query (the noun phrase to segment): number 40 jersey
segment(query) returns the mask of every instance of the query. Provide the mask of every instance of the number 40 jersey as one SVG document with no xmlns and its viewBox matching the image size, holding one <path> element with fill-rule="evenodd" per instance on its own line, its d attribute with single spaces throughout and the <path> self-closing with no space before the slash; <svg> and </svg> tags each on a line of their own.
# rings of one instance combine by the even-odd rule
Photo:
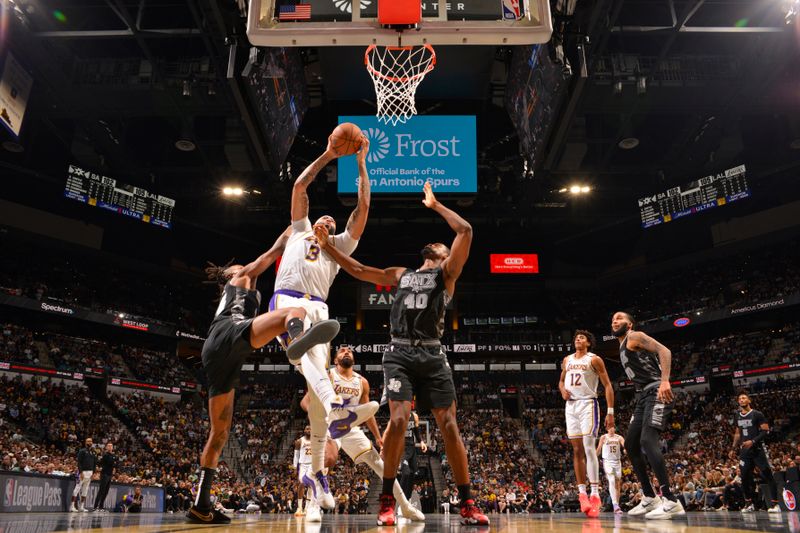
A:
<svg viewBox="0 0 800 533">
<path fill-rule="evenodd" d="M 430 270 L 417 270 L 407 269 L 400 279 L 390 314 L 391 330 L 391 336 L 397 338 L 425 340 L 440 340 L 444 329 L 445 309 L 451 297 L 445 290 L 444 275 L 442 269 L 438 267 Z"/>
</svg>

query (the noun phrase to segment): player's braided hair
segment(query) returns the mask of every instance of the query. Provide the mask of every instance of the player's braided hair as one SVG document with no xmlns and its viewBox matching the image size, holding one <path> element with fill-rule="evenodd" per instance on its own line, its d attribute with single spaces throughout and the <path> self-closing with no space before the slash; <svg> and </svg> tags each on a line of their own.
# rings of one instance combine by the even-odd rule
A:
<svg viewBox="0 0 800 533">
<path fill-rule="evenodd" d="M 204 269 L 208 279 L 202 283 L 209 284 L 217 284 L 221 290 L 227 282 L 229 277 L 225 273 L 228 268 L 233 264 L 234 258 L 231 258 L 225 265 L 219 266 L 209 261 L 207 261 L 208 266 Z"/>
</svg>

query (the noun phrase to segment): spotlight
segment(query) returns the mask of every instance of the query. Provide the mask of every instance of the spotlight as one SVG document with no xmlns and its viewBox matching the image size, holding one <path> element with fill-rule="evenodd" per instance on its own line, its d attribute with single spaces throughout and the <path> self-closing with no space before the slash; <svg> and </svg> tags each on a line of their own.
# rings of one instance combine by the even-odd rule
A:
<svg viewBox="0 0 800 533">
<path fill-rule="evenodd" d="M 222 191 L 224 195 L 225 195 L 229 196 L 233 194 L 233 189 L 230 187 L 224 187 Z"/>
<path fill-rule="evenodd" d="M 637 77 L 636 85 L 637 93 L 640 96 L 645 95 L 647 91 L 647 84 L 645 75 L 641 75 Z"/>
<path fill-rule="evenodd" d="M 639 145 L 639 139 L 635 137 L 629 137 L 621 139 L 618 145 L 621 149 L 628 150 L 635 148 Z"/>
<path fill-rule="evenodd" d="M 232 189 L 232 194 L 235 196 L 240 196 L 243 194 L 243 190 L 239 187 L 236 187 Z"/>
<path fill-rule="evenodd" d="M 573 194 L 579 194 L 581 191 L 581 187 L 577 185 L 574 185 L 570 187 L 569 192 Z"/>
<path fill-rule="evenodd" d="M 567 191 L 568 189 L 566 188 L 562 188 L 557 192 L 562 193 L 568 192 Z"/>
<path fill-rule="evenodd" d="M 589 186 L 582 186 L 580 190 L 581 193 L 587 193 L 591 190 Z"/>
<path fill-rule="evenodd" d="M 118 317 L 122 319 L 124 319 L 126 315 L 125 314 L 120 312 L 119 314 L 118 312 Z"/>
</svg>

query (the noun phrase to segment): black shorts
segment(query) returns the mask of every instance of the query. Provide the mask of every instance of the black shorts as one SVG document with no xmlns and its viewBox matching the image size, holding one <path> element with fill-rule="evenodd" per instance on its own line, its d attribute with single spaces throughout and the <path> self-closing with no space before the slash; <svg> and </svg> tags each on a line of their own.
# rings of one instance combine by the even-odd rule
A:
<svg viewBox="0 0 800 533">
<path fill-rule="evenodd" d="M 230 320 L 223 320 L 213 325 L 203 346 L 202 353 L 203 367 L 207 377 L 209 397 L 224 394 L 238 387 L 240 379 L 241 368 L 244 361 L 253 351 L 250 341 L 250 331 L 253 318 L 238 321 Z"/>
<path fill-rule="evenodd" d="M 763 445 L 759 444 L 750 447 L 749 449 L 741 448 L 739 453 L 740 465 L 740 471 L 743 473 L 747 472 L 751 473 L 756 466 L 764 479 L 771 471 L 771 465 L 765 449 Z"/>
<path fill-rule="evenodd" d="M 665 404 L 658 401 L 657 398 L 658 387 L 654 386 L 655 387 L 636 393 L 634 410 L 630 426 L 635 425 L 648 426 L 661 431 L 665 430 L 668 426 L 668 420 L 673 408 L 673 403 Z"/>
<path fill-rule="evenodd" d="M 433 408 L 447 408 L 455 401 L 456 397 L 452 374 L 444 350 L 440 345 L 432 346 L 415 346 L 391 343 L 383 355 L 384 385 L 382 404 L 387 400 L 402 401 L 411 401 L 416 398 L 416 411 L 424 413 Z"/>
</svg>

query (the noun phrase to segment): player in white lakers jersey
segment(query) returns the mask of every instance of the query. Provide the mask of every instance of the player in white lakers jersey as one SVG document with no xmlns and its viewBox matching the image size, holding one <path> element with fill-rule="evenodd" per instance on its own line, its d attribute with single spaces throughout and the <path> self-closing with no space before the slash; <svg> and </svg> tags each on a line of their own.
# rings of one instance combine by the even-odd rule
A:
<svg viewBox="0 0 800 533">
<path fill-rule="evenodd" d="M 599 464 L 595 446 L 600 424 L 600 411 L 597 396 L 597 385 L 599 380 L 603 384 L 608 407 L 605 423 L 607 428 L 614 426 L 613 410 L 614 402 L 614 392 L 604 364 L 601 358 L 589 351 L 595 344 L 595 339 L 592 333 L 584 330 L 577 330 L 574 337 L 575 353 L 564 358 L 559 384 L 559 389 L 566 403 L 565 412 L 567 435 L 573 447 L 573 460 L 581 507 L 581 511 L 592 517 L 598 516 L 601 502 L 599 494 Z M 591 487 L 591 497 L 586 494 L 586 481 L 587 473 Z"/>
<path fill-rule="evenodd" d="M 615 514 L 623 514 L 619 506 L 619 496 L 621 488 L 622 472 L 622 455 L 625 443 L 624 438 L 620 435 L 616 435 L 614 427 L 610 427 L 607 434 L 601 435 L 596 451 L 599 455 L 602 450 L 603 467 L 607 477 L 609 485 L 609 489 Z"/>
<path fill-rule="evenodd" d="M 301 516 L 305 514 L 304 509 L 304 503 L 306 488 L 303 478 L 308 477 L 311 464 L 311 451 L 310 447 L 311 439 L 311 428 L 307 425 L 304 429 L 303 435 L 295 441 L 294 446 L 295 453 L 294 454 L 293 465 L 297 472 L 298 487 L 297 488 L 297 509 L 294 516 Z"/>
<path fill-rule="evenodd" d="M 342 347 L 337 350 L 334 360 L 335 366 L 330 371 L 330 378 L 336 393 L 340 395 L 345 405 L 362 405 L 369 402 L 369 383 L 365 378 L 353 370 L 354 362 L 354 353 L 349 347 Z M 326 466 L 334 464 L 339 450 L 343 450 L 356 464 L 365 463 L 381 478 L 383 478 L 384 464 L 382 459 L 360 427 L 355 426 L 346 434 L 333 440 L 336 444 L 336 448 L 332 458 L 326 455 L 325 462 Z M 395 480 L 393 493 L 403 516 L 414 521 L 424 521 L 425 517 L 421 512 L 410 504 L 402 490 L 399 483 Z M 382 436 L 376 420 L 372 415 L 365 423 L 375 439 L 378 447 L 382 447 Z M 308 393 L 301 403 L 301 407 L 307 410 L 309 399 Z M 307 516 L 308 522 L 312 520 Z"/>
<path fill-rule="evenodd" d="M 274 294 L 270 301 L 270 310 L 288 307 L 300 307 L 306 310 L 305 326 L 328 319 L 328 307 L 325 302 L 330 288 L 340 267 L 323 252 L 314 235 L 309 217 L 309 203 L 307 188 L 321 169 L 338 156 L 329 142 L 327 150 L 302 173 L 294 183 L 291 202 L 291 230 L 276 277 Z M 332 509 L 335 503 L 323 471 L 325 448 L 329 426 L 335 438 L 349 431 L 351 423 L 359 423 L 374 415 L 379 407 L 376 403 L 342 409 L 337 407 L 341 402 L 333 390 L 327 371 L 330 348 L 328 344 L 314 347 L 299 359 L 290 362 L 299 365 L 312 393 L 309 409 L 309 418 L 311 429 L 312 473 L 310 478 L 316 481 L 316 500 L 322 508 Z M 369 211 L 370 189 L 365 160 L 370 144 L 364 136 L 361 141 L 362 148 L 357 155 L 359 172 L 358 203 L 348 221 L 344 232 L 335 235 L 336 224 L 333 218 L 327 215 L 319 218 L 316 223 L 324 224 L 332 235 L 330 244 L 348 255 L 354 251 L 363 232 Z M 283 336 L 284 347 L 289 338 Z"/>
</svg>

